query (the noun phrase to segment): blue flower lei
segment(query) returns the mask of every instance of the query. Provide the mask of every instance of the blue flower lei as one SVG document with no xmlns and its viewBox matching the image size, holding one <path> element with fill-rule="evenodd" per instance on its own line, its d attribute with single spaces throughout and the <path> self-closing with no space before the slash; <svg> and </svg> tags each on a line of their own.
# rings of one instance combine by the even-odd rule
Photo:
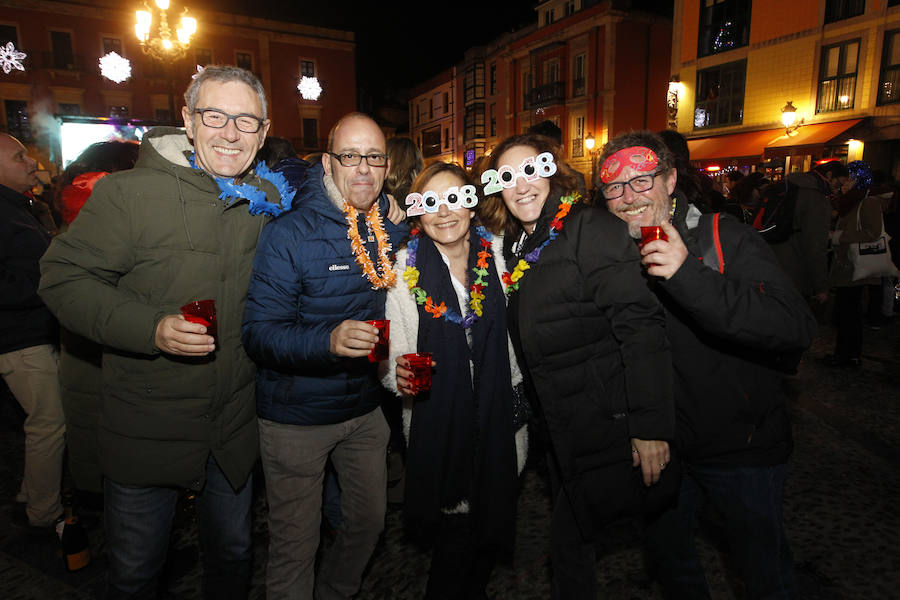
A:
<svg viewBox="0 0 900 600">
<path fill-rule="evenodd" d="M 290 185 L 282 173 L 270 170 L 263 161 L 259 161 L 254 168 L 255 174 L 262 179 L 269 181 L 278 191 L 280 198 L 280 204 L 275 204 L 267 201 L 265 192 L 261 189 L 246 183 L 236 184 L 233 178 L 228 178 L 211 175 L 214 179 L 221 192 L 218 198 L 226 202 L 226 207 L 240 198 L 249 200 L 249 212 L 253 215 L 265 214 L 276 217 L 291 208 L 296 191 Z M 189 161 L 192 167 L 199 170 L 195 160 L 195 153 L 191 153 Z"/>
</svg>

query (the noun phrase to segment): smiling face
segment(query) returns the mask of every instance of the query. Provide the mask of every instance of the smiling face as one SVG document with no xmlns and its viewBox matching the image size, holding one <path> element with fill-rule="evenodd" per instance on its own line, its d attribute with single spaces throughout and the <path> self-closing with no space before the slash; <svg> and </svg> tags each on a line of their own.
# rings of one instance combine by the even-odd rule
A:
<svg viewBox="0 0 900 600">
<path fill-rule="evenodd" d="M 25 193 L 39 183 L 36 174 L 37 165 L 36 161 L 28 156 L 25 147 L 16 139 L 6 134 L 0 134 L 0 184 L 5 186 L 19 193 Z"/>
<path fill-rule="evenodd" d="M 202 124 L 201 114 L 191 114 L 187 107 L 183 107 L 182 112 L 187 135 L 194 143 L 197 166 L 214 176 L 233 178 L 248 170 L 265 139 L 270 123 L 265 120 L 257 133 L 245 133 L 238 130 L 233 119 L 228 120 L 224 128 L 213 128 Z M 240 81 L 223 81 L 209 80 L 202 84 L 198 94 L 196 105 L 198 109 L 212 108 L 233 115 L 252 115 L 262 120 L 263 113 L 260 98 L 250 86 Z"/>
<path fill-rule="evenodd" d="M 674 192 L 677 175 L 675 169 L 670 169 L 655 176 L 652 189 L 641 192 L 635 192 L 628 184 L 624 185 L 624 194 L 619 198 L 607 201 L 607 206 L 612 213 L 627 223 L 630 236 L 636 239 L 641 239 L 640 227 L 645 226 L 658 225 L 668 220 L 671 206 L 670 196 Z M 631 166 L 625 166 L 613 180 L 607 183 L 621 183 L 649 173 L 637 170 Z"/>
<path fill-rule="evenodd" d="M 503 189 L 501 193 L 504 203 L 509 211 L 521 224 L 528 234 L 532 233 L 539 218 L 550 191 L 550 182 L 548 178 L 540 177 L 532 181 L 526 181 L 524 177 L 516 177 L 516 186 Z M 508 165 L 517 171 L 522 162 L 527 158 L 536 156 L 540 152 L 529 146 L 518 145 L 507 149 L 498 159 L 496 165 L 498 169 L 504 165 Z"/>
<path fill-rule="evenodd" d="M 425 213 L 419 217 L 421 226 L 425 234 L 439 247 L 447 247 L 455 245 L 465 240 L 468 233 L 473 211 L 466 209 L 450 210 L 445 203 L 441 203 L 437 213 Z M 464 181 L 453 173 L 445 172 L 440 172 L 427 181 L 422 190 L 423 194 L 428 191 L 433 191 L 440 197 L 449 188 L 455 186 L 459 187 L 466 185 Z"/>
<path fill-rule="evenodd" d="M 359 165 L 348 167 L 343 166 L 337 158 L 327 153 L 322 158 L 325 174 L 331 176 L 337 188 L 346 201 L 359 210 L 368 210 L 378 197 L 390 165 L 390 160 L 385 166 L 370 167 L 366 159 L 361 159 Z M 332 146 L 329 151 L 336 154 L 354 153 L 362 155 L 379 154 L 386 154 L 386 143 L 383 133 L 376 123 L 367 117 L 356 115 L 352 115 L 341 120 L 334 129 Z"/>
</svg>

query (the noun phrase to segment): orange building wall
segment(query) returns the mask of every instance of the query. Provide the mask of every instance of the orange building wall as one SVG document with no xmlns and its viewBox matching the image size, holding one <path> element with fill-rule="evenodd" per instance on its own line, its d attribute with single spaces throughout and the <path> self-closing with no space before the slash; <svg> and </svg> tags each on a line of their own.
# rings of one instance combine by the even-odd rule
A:
<svg viewBox="0 0 900 600">
<path fill-rule="evenodd" d="M 787 3 L 783 0 L 753 0 L 751 19 L 750 45 L 813 28 L 819 25 L 821 7 L 819 2 L 806 1 Z M 876 0 L 868 0 L 870 4 Z"/>
<path fill-rule="evenodd" d="M 625 21 L 616 26 L 616 49 L 614 119 L 609 132 L 610 137 L 632 129 L 645 129 L 658 130 L 665 127 L 665 97 L 669 76 L 671 27 L 667 25 L 638 23 Z"/>
<path fill-rule="evenodd" d="M 681 37 L 681 63 L 688 62 L 697 59 L 697 52 L 699 29 L 700 0 L 683 0 L 682 16 L 683 14 Z"/>
</svg>

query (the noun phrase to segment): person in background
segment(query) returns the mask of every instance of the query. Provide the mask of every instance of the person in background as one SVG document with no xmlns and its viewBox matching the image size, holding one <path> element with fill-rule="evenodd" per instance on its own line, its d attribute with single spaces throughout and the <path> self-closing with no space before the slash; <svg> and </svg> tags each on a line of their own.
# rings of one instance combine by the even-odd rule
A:
<svg viewBox="0 0 900 600">
<path fill-rule="evenodd" d="M 755 216 L 761 204 L 761 190 L 771 183 L 763 174 L 757 172 L 741 178 L 735 183 L 722 211 L 731 215 L 744 224 L 752 225 Z"/>
<path fill-rule="evenodd" d="M 304 181 L 306 173 L 312 164 L 306 160 L 299 158 L 295 149 L 288 139 L 280 137 L 268 136 L 259 153 L 257 159 L 265 162 L 268 168 L 282 174 L 294 189 L 299 189 Z"/>
<path fill-rule="evenodd" d="M 0 132 L 0 374 L 24 411 L 25 455 L 24 477 L 15 501 L 24 503 L 29 532 L 53 534 L 55 523 L 63 513 L 60 494 L 65 446 L 65 423 L 58 378 L 57 321 L 37 294 L 40 276 L 39 261 L 51 242 L 51 234 L 30 211 L 30 199 L 24 194 L 39 184 L 36 174 L 37 163 L 18 139 Z"/>
<path fill-rule="evenodd" d="M 525 420 L 515 421 L 516 386 L 523 381 L 507 334 L 505 297 L 499 275 L 505 271 L 501 236 L 493 236 L 478 223 L 473 208 L 441 202 L 435 212 L 418 213 L 410 208 L 411 239 L 398 254 L 394 269 L 399 284 L 387 292 L 386 316 L 392 322 L 390 355 L 382 381 L 387 388 L 403 397 L 403 423 L 408 443 L 404 520 L 411 532 L 432 538 L 434 544 L 425 599 L 483 599 L 497 555 L 513 549 L 517 491 L 516 473 L 523 469 L 527 452 L 527 429 Z M 434 192 L 442 198 L 469 185 L 476 190 L 465 171 L 456 164 L 437 162 L 424 169 L 411 186 L 414 193 Z M 411 385 L 412 373 L 404 354 L 429 351 L 436 365 L 429 390 L 420 392 Z M 441 318 L 432 318 L 436 306 Z"/>
<path fill-rule="evenodd" d="M 667 333 L 675 375 L 673 388 L 677 413 L 676 448 L 684 464 L 677 504 L 648 519 L 646 529 L 649 564 L 670 598 L 709 599 L 710 594 L 693 539 L 696 515 L 706 499 L 725 515 L 728 540 L 743 579 L 747 598 L 790 598 L 795 592 L 792 560 L 782 521 L 782 498 L 792 440 L 790 421 L 775 356 L 800 352 L 809 345 L 817 326 L 806 304 L 776 262 L 766 242 L 754 230 L 723 215 L 703 215 L 676 186 L 677 163 L 660 136 L 645 130 L 618 135 L 601 150 L 599 185 L 609 211 L 627 224 L 632 239 L 641 240 L 641 227 L 661 226 L 668 239 L 647 241 L 640 250 L 649 287 L 665 308 Z M 710 268 L 706 248 L 720 247 L 717 268 Z"/>
<path fill-rule="evenodd" d="M 523 134 L 505 139 L 492 152 L 481 216 L 489 230 L 504 233 L 503 256 L 509 272 L 502 276 L 509 297 L 508 323 L 519 364 L 523 368 L 527 397 L 533 401 L 550 440 L 553 507 L 550 535 L 553 597 L 560 600 L 597 599 L 595 543 L 602 528 L 617 517 L 670 501 L 677 490 L 677 476 L 666 471 L 670 461 L 669 442 L 675 438 L 671 367 L 663 310 L 643 280 L 637 250 L 623 224 L 604 210 L 581 204 L 575 177 L 558 156 L 559 147 L 543 135 Z"/>
<path fill-rule="evenodd" d="M 78 503 L 97 499 L 89 495 L 102 493 L 102 477 L 99 466 L 97 430 L 102 401 L 103 385 L 101 363 L 102 349 L 101 345 L 62 326 L 60 330 L 60 349 L 59 372 L 63 405 L 66 418 L 67 465 L 78 494 Z M 90 196 L 96 183 L 110 173 L 134 168 L 140 146 L 132 142 L 108 141 L 91 144 L 66 168 L 57 180 L 53 196 L 63 220 L 62 231 L 67 230 Z"/>
<path fill-rule="evenodd" d="M 205 598 L 247 598 L 252 568 L 251 523 L 252 473 L 259 451 L 254 392 L 255 367 L 240 343 L 240 326 L 252 261 L 260 233 L 269 217 L 290 209 L 294 192 L 282 178 L 254 160 L 270 126 L 264 88 L 255 75 L 235 66 L 210 65 L 192 79 L 185 94 L 184 128 L 156 127 L 144 135 L 136 168 L 104 176 L 66 233 L 56 238 L 42 261 L 41 296 L 64 326 L 105 346 L 102 360 L 104 395 L 97 435 L 104 496 L 104 525 L 109 555 L 108 597 L 152 596 L 165 563 L 174 511 L 182 489 L 196 492 L 203 591 Z M 185 319 L 179 307 L 201 299 L 214 299 L 217 325 L 214 337 L 211 327 Z"/>
<path fill-rule="evenodd" d="M 713 182 L 707 174 L 699 170 L 690 164 L 690 155 L 687 140 L 682 134 L 673 130 L 663 130 L 658 133 L 673 156 L 675 168 L 678 174 L 676 184 L 677 188 L 688 200 L 703 213 L 724 210 L 725 204 L 725 196 L 714 188 Z"/>
<path fill-rule="evenodd" d="M 559 155 L 561 156 L 563 147 L 562 132 L 560 127 L 550 120 L 544 120 L 528 128 L 527 133 L 538 135 L 542 135 L 550 139 L 560 147 Z M 583 202 L 588 203 L 594 201 L 587 193 L 585 178 L 582 173 L 573 169 L 569 169 L 576 180 L 575 190 L 581 195 Z"/>
<path fill-rule="evenodd" d="M 771 245 L 779 264 L 789 276 L 803 296 L 814 305 L 822 305 L 828 300 L 829 276 L 827 253 L 832 207 L 828 198 L 836 192 L 840 192 L 848 177 L 847 168 L 839 161 L 835 160 L 817 166 L 809 172 L 790 174 L 785 179 L 797 187 L 793 224 L 794 233 L 784 242 Z"/>
<path fill-rule="evenodd" d="M 835 288 L 834 318 L 836 327 L 836 338 L 834 350 L 823 358 L 824 364 L 835 367 L 857 367 L 861 365 L 864 323 L 862 305 L 863 293 L 867 285 L 880 285 L 880 278 L 868 278 L 853 280 L 853 264 L 850 259 L 849 250 L 851 243 L 875 241 L 882 234 L 883 220 L 881 199 L 868 194 L 872 176 L 870 167 L 863 161 L 853 161 L 847 165 L 849 176 L 844 185 L 842 195 L 838 198 L 837 211 L 838 217 L 831 241 L 834 251 L 834 259 L 831 267 L 830 282 Z"/>
<path fill-rule="evenodd" d="M 736 169 L 732 169 L 725 174 L 724 183 L 722 192 L 726 199 L 730 198 L 732 191 L 737 184 L 745 177 L 744 173 Z"/>
</svg>

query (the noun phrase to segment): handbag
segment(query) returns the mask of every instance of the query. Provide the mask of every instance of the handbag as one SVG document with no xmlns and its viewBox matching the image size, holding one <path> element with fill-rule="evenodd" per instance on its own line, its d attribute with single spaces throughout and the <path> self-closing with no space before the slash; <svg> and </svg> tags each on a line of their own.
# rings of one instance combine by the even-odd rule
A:
<svg viewBox="0 0 900 600">
<path fill-rule="evenodd" d="M 849 259 L 853 267 L 852 282 L 868 278 L 893 277 L 898 273 L 892 259 L 889 246 L 890 236 L 885 232 L 883 218 L 881 222 L 882 226 L 880 236 L 871 242 L 857 242 L 849 244 Z M 858 231 L 861 227 L 860 215 L 863 199 L 857 208 L 856 222 Z"/>
</svg>

